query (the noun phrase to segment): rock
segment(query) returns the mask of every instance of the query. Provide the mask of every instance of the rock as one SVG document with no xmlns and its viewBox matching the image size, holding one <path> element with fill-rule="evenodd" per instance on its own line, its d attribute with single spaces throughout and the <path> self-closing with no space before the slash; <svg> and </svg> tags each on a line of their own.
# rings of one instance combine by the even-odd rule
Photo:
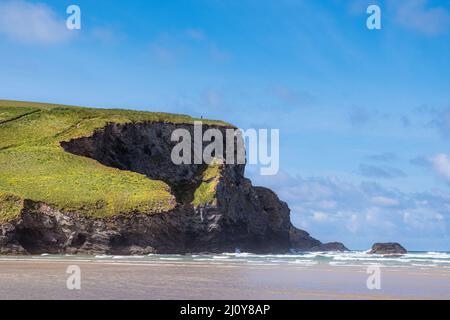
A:
<svg viewBox="0 0 450 320">
<path fill-rule="evenodd" d="M 339 242 L 329 242 L 331 243 L 326 243 L 322 244 L 318 249 L 320 250 L 313 250 L 315 249 L 314 247 L 312 251 L 338 251 L 340 252 L 349 251 L 345 246 L 345 245 Z"/>
<path fill-rule="evenodd" d="M 148 214 L 130 212 L 110 217 L 96 217 L 73 212 L 67 212 L 44 203 L 25 200 L 19 218 L 0 226 L 0 250 L 13 252 L 33 254 L 49 253 L 128 254 L 169 253 L 234 252 L 238 248 L 243 252 L 266 253 L 285 253 L 292 249 L 310 251 L 346 250 L 345 246 L 339 243 L 324 244 L 307 233 L 294 227 L 290 220 L 290 210 L 287 204 L 279 199 L 274 192 L 266 188 L 253 186 L 250 180 L 244 177 L 245 165 L 227 164 L 220 166 L 216 175 L 208 180 L 216 183 L 210 202 L 193 204 L 195 192 L 203 182 L 203 175 L 208 166 L 195 164 L 187 165 L 175 165 L 171 160 L 171 151 L 175 143 L 170 139 L 173 130 L 181 128 L 193 133 L 194 127 L 189 124 L 149 123 L 135 123 L 119 124 L 109 123 L 104 129 L 94 131 L 94 135 L 60 143 L 67 152 L 94 159 L 106 166 L 140 173 L 152 179 L 165 181 L 178 202 L 172 211 Z M 213 126 L 223 132 L 227 127 Z M 214 127 L 204 125 L 203 130 Z"/>
<path fill-rule="evenodd" d="M 155 251 L 155 249 L 151 247 L 148 247 L 132 246 L 128 249 L 128 253 L 131 255 L 144 255 L 153 254 Z"/>
<path fill-rule="evenodd" d="M 407 250 L 402 246 L 398 243 L 375 243 L 372 247 L 372 249 L 367 253 L 372 254 L 383 254 L 387 255 L 406 254 Z"/>
<path fill-rule="evenodd" d="M 27 254 L 26 250 L 24 250 L 22 246 L 13 244 L 8 244 L 8 245 L 0 247 L 0 255 L 23 255 Z"/>
<path fill-rule="evenodd" d="M 316 239 L 312 237 L 305 231 L 298 229 L 291 225 L 290 232 L 289 231 L 290 237 L 290 242 L 291 248 L 295 251 L 308 251 L 312 252 L 323 251 L 348 251 L 344 244 L 337 242 L 327 243 L 323 243 Z"/>
<path fill-rule="evenodd" d="M 292 249 L 293 249 L 297 251 L 310 251 L 314 248 L 319 248 L 322 244 L 319 240 L 315 239 L 312 237 L 305 231 L 298 229 L 293 226 L 291 226 L 289 233 L 291 250 Z"/>
</svg>

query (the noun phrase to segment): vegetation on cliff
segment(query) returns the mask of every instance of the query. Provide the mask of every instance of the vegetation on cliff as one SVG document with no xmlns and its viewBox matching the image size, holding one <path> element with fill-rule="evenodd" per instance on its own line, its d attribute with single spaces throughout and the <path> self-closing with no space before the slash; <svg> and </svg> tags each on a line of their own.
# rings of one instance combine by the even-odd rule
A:
<svg viewBox="0 0 450 320">
<path fill-rule="evenodd" d="M 206 205 L 211 205 L 215 204 L 216 199 L 215 194 L 216 196 L 217 186 L 221 177 L 221 171 L 222 165 L 219 163 L 214 163 L 213 161 L 203 173 L 201 183 L 194 193 L 194 198 L 191 204 L 195 206 Z"/>
<path fill-rule="evenodd" d="M 176 202 L 168 185 L 162 181 L 152 180 L 145 176 L 134 172 L 117 169 L 105 166 L 92 159 L 75 155 L 64 151 L 60 142 L 92 135 L 95 130 L 102 128 L 108 123 L 153 122 L 180 123 L 192 123 L 198 119 L 183 115 L 125 110 L 88 108 L 60 105 L 0 100 L 0 222 L 11 220 L 19 214 L 25 199 L 46 203 L 68 212 L 75 211 L 98 217 L 136 212 L 145 213 L 156 213 L 174 209 Z M 216 167 L 206 171 L 204 180 L 193 203 L 198 204 L 212 201 L 216 183 L 212 173 L 217 172 Z M 218 121 L 201 120 L 206 124 L 223 125 L 228 124 Z"/>
</svg>

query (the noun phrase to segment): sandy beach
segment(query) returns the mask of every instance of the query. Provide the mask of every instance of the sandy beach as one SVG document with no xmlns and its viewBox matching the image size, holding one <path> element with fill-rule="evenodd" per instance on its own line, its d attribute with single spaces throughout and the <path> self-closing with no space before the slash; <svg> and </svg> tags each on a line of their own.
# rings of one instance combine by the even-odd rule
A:
<svg viewBox="0 0 450 320">
<path fill-rule="evenodd" d="M 399 267 L 381 267 L 381 290 L 368 290 L 366 283 L 368 276 L 366 266 L 336 266 L 321 264 L 311 266 L 281 265 L 257 265 L 245 264 L 182 262 L 141 263 L 126 261 L 115 261 L 61 260 L 49 261 L 28 259 L 20 260 L 0 260 L 0 299 L 427 299 L 450 299 L 450 269 L 441 268 Z M 66 284 L 67 277 L 66 270 L 69 265 L 78 265 L 81 271 L 81 290 L 68 290 Z"/>
</svg>

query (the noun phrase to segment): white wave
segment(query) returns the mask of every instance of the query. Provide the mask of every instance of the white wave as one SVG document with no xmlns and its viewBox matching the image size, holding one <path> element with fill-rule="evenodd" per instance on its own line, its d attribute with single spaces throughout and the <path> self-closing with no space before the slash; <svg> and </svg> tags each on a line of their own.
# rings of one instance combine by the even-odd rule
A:
<svg viewBox="0 0 450 320">
<path fill-rule="evenodd" d="M 269 260 L 270 262 L 275 263 L 286 263 L 286 260 Z"/>
<path fill-rule="evenodd" d="M 287 263 L 293 264 L 310 265 L 315 265 L 319 263 L 317 261 L 307 260 L 298 260 L 298 259 L 294 261 L 290 261 Z"/>
<path fill-rule="evenodd" d="M 246 252 L 242 252 L 240 253 L 234 253 L 234 255 L 239 256 L 248 256 L 253 254 Z"/>
<path fill-rule="evenodd" d="M 109 255 L 97 255 L 93 258 L 100 259 L 109 259 L 114 257 L 110 255 Z"/>
<path fill-rule="evenodd" d="M 450 259 L 450 254 L 446 253 L 439 253 L 435 252 L 437 253 L 409 253 L 404 256 L 406 256 L 410 257 L 425 258 L 429 258 L 434 259 L 432 258 L 446 259 Z"/>
<path fill-rule="evenodd" d="M 443 255 L 450 256 L 450 254 L 446 252 L 440 252 L 430 251 L 428 252 L 427 253 L 427 254 L 432 255 Z"/>
<path fill-rule="evenodd" d="M 438 267 L 438 265 L 434 264 L 413 264 L 415 263 L 411 264 L 412 266 L 421 267 Z"/>
<path fill-rule="evenodd" d="M 378 257 L 377 257 L 334 257 L 334 260 L 339 261 L 389 261 L 406 263 L 411 261 L 409 259 L 399 258 Z"/>
<path fill-rule="evenodd" d="M 437 263 L 446 264 L 450 264 L 450 260 L 432 259 L 410 259 L 411 262 L 415 262 L 432 263 Z"/>
<path fill-rule="evenodd" d="M 329 265 L 333 266 L 342 267 L 361 267 L 361 265 L 355 264 L 351 264 L 340 262 L 335 262 L 331 261 L 330 260 Z"/>
<path fill-rule="evenodd" d="M 400 256 L 370 255 L 362 251 L 353 251 L 349 252 L 305 252 L 282 254 L 253 254 L 245 252 L 241 253 L 209 254 L 181 255 L 165 255 L 155 254 L 131 256 L 96 255 L 92 256 L 49 255 L 48 253 L 38 256 L 29 257 L 30 259 L 53 260 L 60 259 L 66 261 L 73 259 L 77 261 L 81 261 L 81 259 L 91 259 L 91 261 L 106 260 L 111 259 L 123 261 L 130 260 L 130 262 L 155 263 L 164 261 L 203 262 L 214 264 L 218 263 L 227 264 L 240 264 L 245 263 L 257 265 L 265 265 L 269 264 L 276 265 L 293 265 L 304 266 L 322 264 L 327 264 L 335 266 L 360 266 L 377 265 L 381 264 L 396 268 L 438 266 L 443 268 L 450 267 L 450 253 L 442 252 L 413 252 Z"/>
</svg>

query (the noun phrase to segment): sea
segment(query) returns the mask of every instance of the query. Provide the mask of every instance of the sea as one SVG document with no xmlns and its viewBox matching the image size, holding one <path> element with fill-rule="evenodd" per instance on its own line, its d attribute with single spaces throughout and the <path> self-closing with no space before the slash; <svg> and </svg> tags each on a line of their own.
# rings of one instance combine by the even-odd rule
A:
<svg viewBox="0 0 450 320">
<path fill-rule="evenodd" d="M 325 264 L 332 266 L 367 266 L 371 265 L 401 267 L 419 267 L 442 268 L 450 269 L 450 252 L 431 252 L 419 251 L 397 256 L 381 255 L 377 255 L 369 254 L 364 251 L 351 251 L 347 252 L 307 252 L 284 254 L 256 254 L 236 252 L 237 253 L 211 254 L 169 255 L 160 255 L 156 254 L 133 256 L 103 255 L 90 256 L 82 255 L 58 255 L 44 254 L 37 256 L 0 256 L 0 261 L 12 260 L 17 261 L 24 260 L 57 261 L 109 262 L 124 262 L 148 264 L 187 263 L 202 263 L 224 265 L 224 264 L 253 265 L 268 265 L 272 266 L 281 265 L 287 265 L 310 266 Z"/>
</svg>

